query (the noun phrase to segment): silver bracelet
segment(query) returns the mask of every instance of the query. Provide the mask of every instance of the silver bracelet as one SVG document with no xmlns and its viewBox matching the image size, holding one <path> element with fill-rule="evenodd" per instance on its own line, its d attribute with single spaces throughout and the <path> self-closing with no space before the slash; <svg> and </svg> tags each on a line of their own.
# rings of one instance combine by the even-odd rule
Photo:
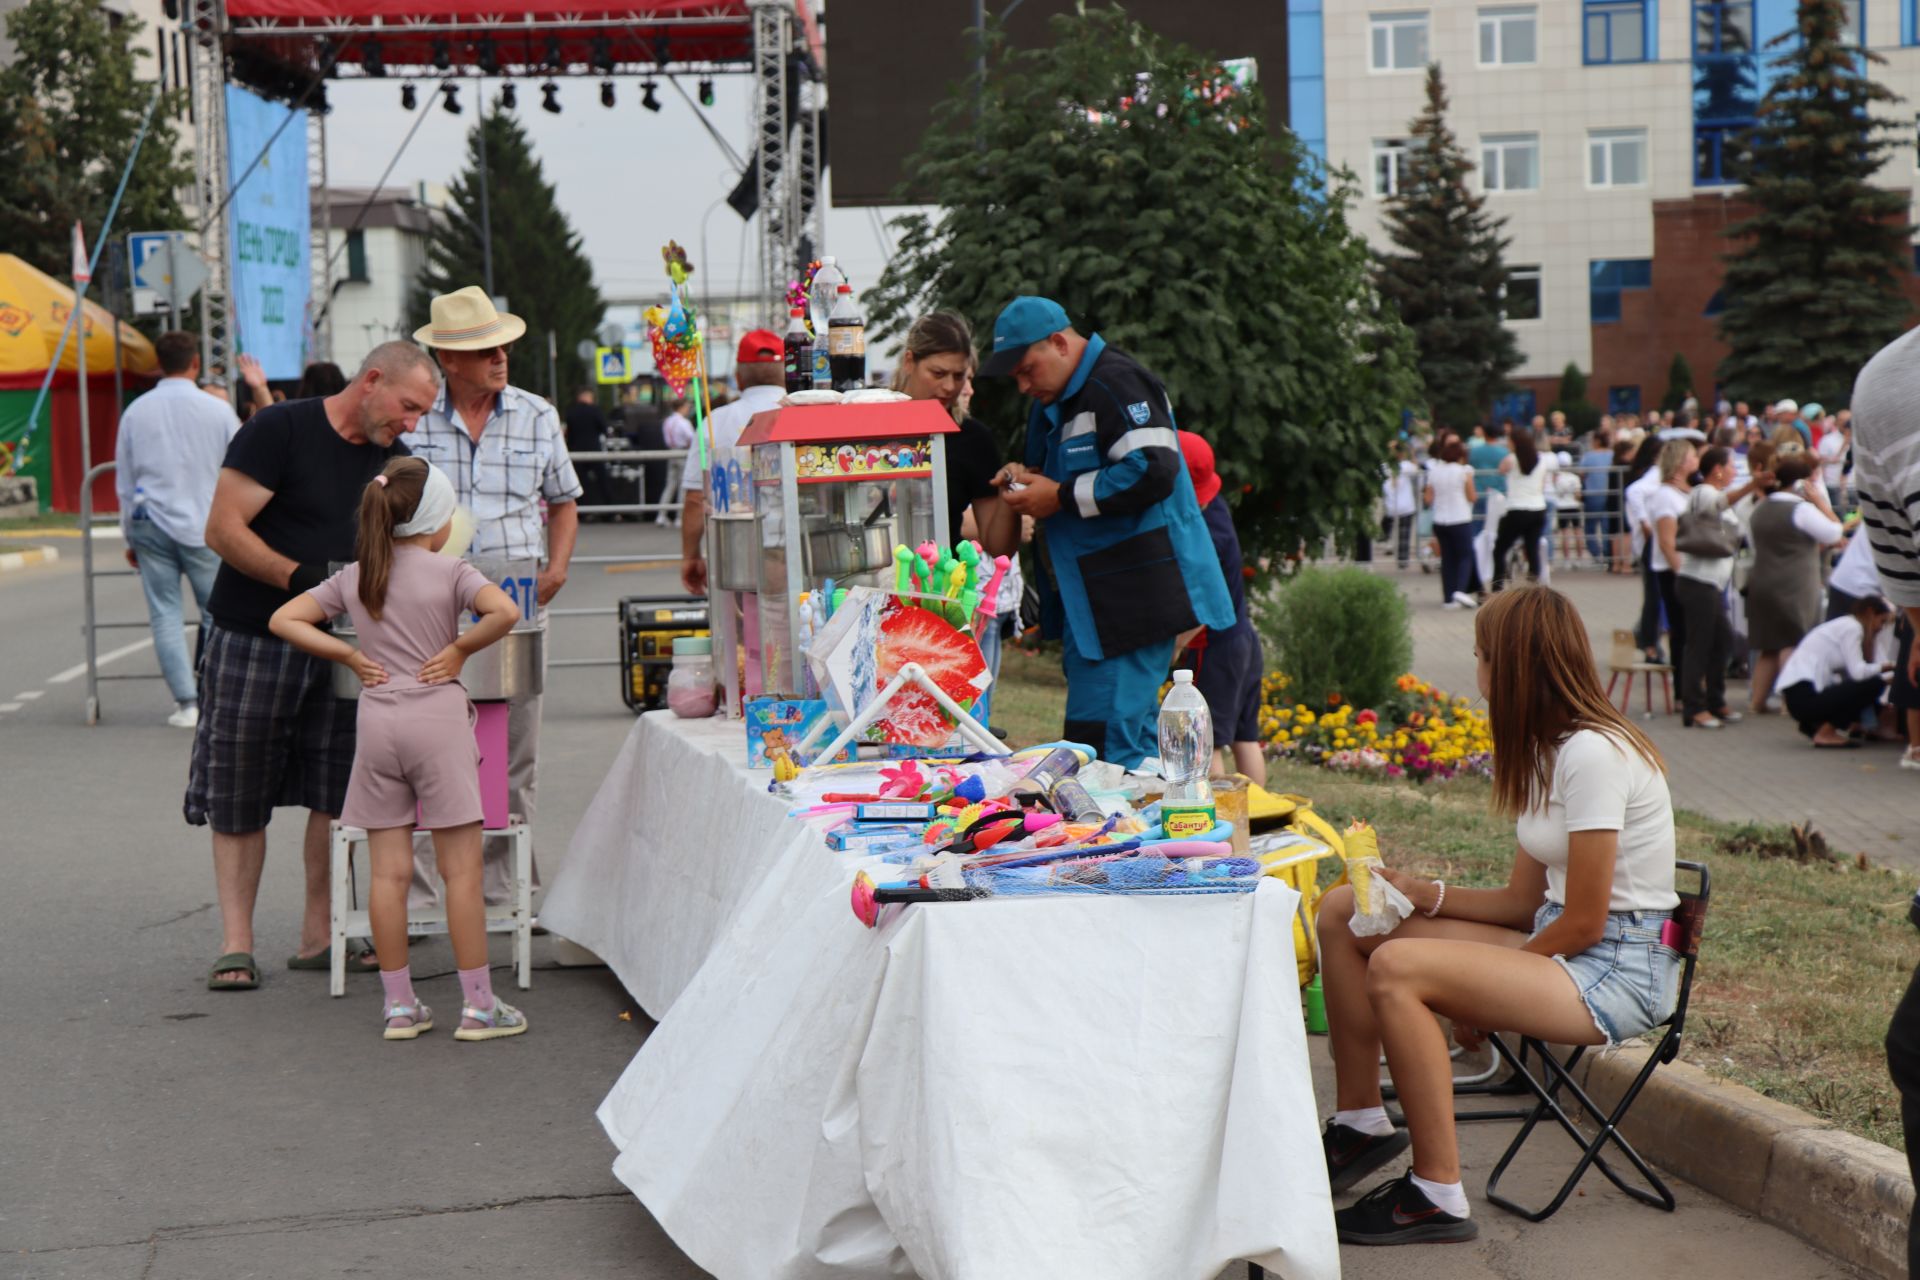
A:
<svg viewBox="0 0 1920 1280">
<path fill-rule="evenodd" d="M 1444 903 L 1446 888 L 1445 880 L 1436 880 L 1439 890 L 1433 908 L 1421 913 L 1428 918 L 1438 917 Z"/>
</svg>

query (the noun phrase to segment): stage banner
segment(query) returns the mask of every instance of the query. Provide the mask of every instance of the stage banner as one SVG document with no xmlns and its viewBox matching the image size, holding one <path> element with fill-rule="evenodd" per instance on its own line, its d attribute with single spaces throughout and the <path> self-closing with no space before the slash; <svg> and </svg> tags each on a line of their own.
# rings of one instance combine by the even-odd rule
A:
<svg viewBox="0 0 1920 1280">
<path fill-rule="evenodd" d="M 305 364 L 305 319 L 310 291 L 310 212 L 307 171 L 308 113 L 297 110 L 289 123 L 287 107 L 230 84 L 226 93 L 231 200 L 228 215 L 232 308 L 237 350 L 256 356 L 271 380 L 300 378 Z"/>
</svg>

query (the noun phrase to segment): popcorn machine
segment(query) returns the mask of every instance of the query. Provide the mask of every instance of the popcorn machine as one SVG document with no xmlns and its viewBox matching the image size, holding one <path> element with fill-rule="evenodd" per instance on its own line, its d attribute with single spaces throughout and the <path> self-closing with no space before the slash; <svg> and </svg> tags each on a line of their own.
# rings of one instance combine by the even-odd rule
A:
<svg viewBox="0 0 1920 1280">
<path fill-rule="evenodd" d="M 758 549 L 758 641 L 760 684 L 763 691 L 805 696 L 814 691 L 803 650 L 826 616 L 823 605 L 839 587 L 851 585 L 884 586 L 892 580 L 895 546 L 949 545 L 957 531 L 949 529 L 944 436 L 959 429 L 938 401 L 897 401 L 786 407 L 757 414 L 739 439 L 751 455 L 750 483 Z M 729 655 L 721 660 L 723 674 L 731 671 L 738 660 Z"/>
</svg>

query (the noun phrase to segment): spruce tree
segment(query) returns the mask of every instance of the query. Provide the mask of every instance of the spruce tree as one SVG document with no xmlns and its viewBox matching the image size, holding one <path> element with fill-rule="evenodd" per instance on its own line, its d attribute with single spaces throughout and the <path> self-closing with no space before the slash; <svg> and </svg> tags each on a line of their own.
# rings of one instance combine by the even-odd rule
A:
<svg viewBox="0 0 1920 1280">
<path fill-rule="evenodd" d="M 61 281 L 71 274 L 71 225 L 81 222 L 93 247 L 153 89 L 136 78 L 137 59 L 153 56 L 144 48 L 142 21 L 108 14 L 97 0 L 33 0 L 5 17 L 6 33 L 16 47 L 13 61 L 0 70 L 0 228 L 0 246 Z M 193 173 L 180 154 L 178 135 L 170 121 L 179 97 L 170 93 L 155 109 L 112 231 L 183 229 L 187 225 L 175 193 L 192 185 Z"/>
<path fill-rule="evenodd" d="M 1600 412 L 1587 398 L 1588 379 L 1575 362 L 1569 362 L 1563 371 L 1556 401 L 1551 408 L 1565 414 L 1571 431 L 1576 435 L 1585 435 L 1598 426 Z"/>
<path fill-rule="evenodd" d="M 1483 197 L 1469 189 L 1468 176 L 1474 167 L 1446 122 L 1448 100 L 1439 64 L 1430 65 L 1427 74 L 1425 111 L 1410 125 L 1411 138 L 1401 162 L 1396 192 L 1387 200 L 1385 216 L 1389 236 L 1400 253 L 1380 253 L 1377 277 L 1381 292 L 1413 334 L 1433 422 L 1463 430 L 1476 423 L 1507 384 L 1507 374 L 1521 363 L 1520 351 L 1502 316 L 1501 295 L 1509 277 L 1501 255 L 1509 242 L 1499 235 L 1504 222 L 1487 211 Z"/>
<path fill-rule="evenodd" d="M 1661 403 L 1662 410 L 1678 411 L 1690 396 L 1694 395 L 1694 379 L 1690 364 L 1683 353 L 1676 352 L 1670 365 L 1668 386 Z"/>
<path fill-rule="evenodd" d="M 1726 259 L 1721 336 L 1730 348 L 1717 373 L 1730 396 L 1760 403 L 1788 396 L 1836 407 L 1847 404 L 1859 367 L 1905 327 L 1910 311 L 1897 282 L 1912 269 L 1906 194 L 1872 184 L 1893 146 L 1884 124 L 1874 119 L 1899 98 L 1865 74 L 1865 63 L 1884 60 L 1842 41 L 1843 0 L 1800 0 L 1797 30 L 1776 39 L 1778 76 L 1759 107 L 1759 122 L 1747 136 L 1738 171 L 1754 213 L 1725 232 L 1740 245 Z"/>
<path fill-rule="evenodd" d="M 578 235 L 563 212 L 519 121 L 496 105 L 469 131 L 466 169 L 449 184 L 453 206 L 437 219 L 429 243 L 428 258 L 412 297 L 413 325 L 427 324 L 431 297 L 485 281 L 479 177 L 482 164 L 480 149 L 484 129 L 489 224 L 492 244 L 493 289 L 529 327 L 510 360 L 512 384 L 544 396 L 553 384 L 546 335 L 555 334 L 558 359 L 558 388 L 563 399 L 590 373 L 575 351 L 581 340 L 593 337 L 606 308 Z"/>
</svg>

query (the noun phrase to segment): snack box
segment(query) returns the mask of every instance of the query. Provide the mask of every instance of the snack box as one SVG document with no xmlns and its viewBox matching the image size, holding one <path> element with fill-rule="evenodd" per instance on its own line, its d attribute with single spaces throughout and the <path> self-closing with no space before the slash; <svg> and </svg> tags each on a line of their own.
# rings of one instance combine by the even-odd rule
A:
<svg viewBox="0 0 1920 1280">
<path fill-rule="evenodd" d="M 924 824 L 932 821 L 937 815 L 937 807 L 929 802 L 892 801 L 859 804 L 855 809 L 854 822 L 864 825 L 871 824 L 894 824 L 911 823 Z"/>
<path fill-rule="evenodd" d="M 825 836 L 828 846 L 837 851 L 871 854 L 920 844 L 922 837 L 920 827 L 904 825 L 872 825 L 862 826 L 850 821 L 828 831 Z"/>
<path fill-rule="evenodd" d="M 770 768 L 772 763 L 767 757 L 765 747 L 768 733 L 777 733 L 788 747 L 796 746 L 808 733 L 816 721 L 827 714 L 827 703 L 822 699 L 804 699 L 763 696 L 746 700 L 743 707 L 748 745 L 748 768 L 753 769 Z M 853 748 L 844 748 L 830 761 L 808 761 L 795 763 L 852 763 L 855 759 Z M 827 746 L 832 735 L 830 731 L 819 745 Z"/>
</svg>

